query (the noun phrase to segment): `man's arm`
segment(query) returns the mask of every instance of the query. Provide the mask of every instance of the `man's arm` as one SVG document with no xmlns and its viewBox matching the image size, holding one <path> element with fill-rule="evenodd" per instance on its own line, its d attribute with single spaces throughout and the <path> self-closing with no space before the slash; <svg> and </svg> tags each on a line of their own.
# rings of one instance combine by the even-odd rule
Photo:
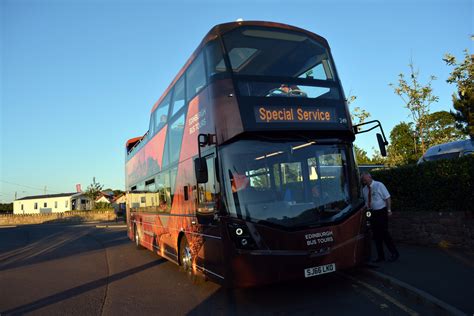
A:
<svg viewBox="0 0 474 316">
<path fill-rule="evenodd" d="M 390 197 L 386 199 L 385 199 L 387 210 L 389 215 L 391 215 L 391 199 Z"/>
</svg>

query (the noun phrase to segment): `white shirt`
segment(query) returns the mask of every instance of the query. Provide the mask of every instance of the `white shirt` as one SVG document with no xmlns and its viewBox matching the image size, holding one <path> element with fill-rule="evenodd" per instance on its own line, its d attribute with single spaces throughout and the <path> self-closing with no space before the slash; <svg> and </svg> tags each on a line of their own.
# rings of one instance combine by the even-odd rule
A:
<svg viewBox="0 0 474 316">
<path fill-rule="evenodd" d="M 372 180 L 372 182 L 370 186 L 371 188 L 371 209 L 375 210 L 379 210 L 386 207 L 386 199 L 390 198 L 390 195 L 384 184 L 380 182 Z M 365 203 L 366 201 L 366 205 L 368 208 L 368 194 L 369 190 L 367 185 L 363 188 L 363 192 Z"/>
</svg>

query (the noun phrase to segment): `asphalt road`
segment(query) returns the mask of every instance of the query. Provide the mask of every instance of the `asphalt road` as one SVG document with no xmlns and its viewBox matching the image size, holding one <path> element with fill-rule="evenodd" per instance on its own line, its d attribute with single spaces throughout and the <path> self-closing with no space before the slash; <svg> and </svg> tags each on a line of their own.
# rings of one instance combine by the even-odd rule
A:
<svg viewBox="0 0 474 316">
<path fill-rule="evenodd" d="M 161 315 L 234 315 L 289 314 L 346 315 L 353 314 L 376 315 L 414 315 L 430 312 L 413 302 L 407 302 L 393 290 L 382 286 L 370 280 L 362 280 L 355 271 L 345 275 L 333 274 L 299 282 L 293 282 L 257 288 L 227 290 L 211 282 L 194 283 L 175 265 L 146 250 L 136 250 L 133 243 L 126 238 L 124 227 L 100 228 L 90 224 L 78 225 L 37 225 L 7 228 L 0 228 L 0 314 L 75 315 L 122 315 L 126 314 Z"/>
</svg>

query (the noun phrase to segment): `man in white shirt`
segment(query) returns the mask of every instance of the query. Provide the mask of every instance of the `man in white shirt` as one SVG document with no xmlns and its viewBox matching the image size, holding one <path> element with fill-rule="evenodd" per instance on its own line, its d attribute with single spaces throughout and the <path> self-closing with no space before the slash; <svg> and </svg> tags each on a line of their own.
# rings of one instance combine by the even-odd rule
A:
<svg viewBox="0 0 474 316">
<path fill-rule="evenodd" d="M 391 254 L 389 261 L 394 261 L 398 259 L 399 254 L 388 231 L 388 216 L 391 216 L 391 202 L 390 195 L 384 184 L 378 181 L 374 181 L 369 173 L 363 173 L 361 176 L 362 183 L 364 184 L 363 193 L 364 198 L 367 208 L 371 213 L 370 222 L 377 251 L 378 256 L 374 262 L 380 262 L 385 260 L 383 245 L 384 242 Z"/>
</svg>

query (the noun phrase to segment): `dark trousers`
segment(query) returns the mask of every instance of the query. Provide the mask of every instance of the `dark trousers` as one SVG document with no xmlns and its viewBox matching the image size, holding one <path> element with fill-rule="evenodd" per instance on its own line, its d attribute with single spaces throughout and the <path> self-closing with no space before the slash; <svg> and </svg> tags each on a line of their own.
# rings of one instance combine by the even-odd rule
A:
<svg viewBox="0 0 474 316">
<path fill-rule="evenodd" d="M 397 255 L 399 254 L 388 231 L 388 216 L 387 207 L 382 209 L 372 211 L 372 215 L 370 221 L 373 234 L 373 238 L 375 243 L 378 256 L 378 259 L 384 259 L 385 257 L 384 253 L 383 244 L 385 244 L 392 255 Z"/>
</svg>

